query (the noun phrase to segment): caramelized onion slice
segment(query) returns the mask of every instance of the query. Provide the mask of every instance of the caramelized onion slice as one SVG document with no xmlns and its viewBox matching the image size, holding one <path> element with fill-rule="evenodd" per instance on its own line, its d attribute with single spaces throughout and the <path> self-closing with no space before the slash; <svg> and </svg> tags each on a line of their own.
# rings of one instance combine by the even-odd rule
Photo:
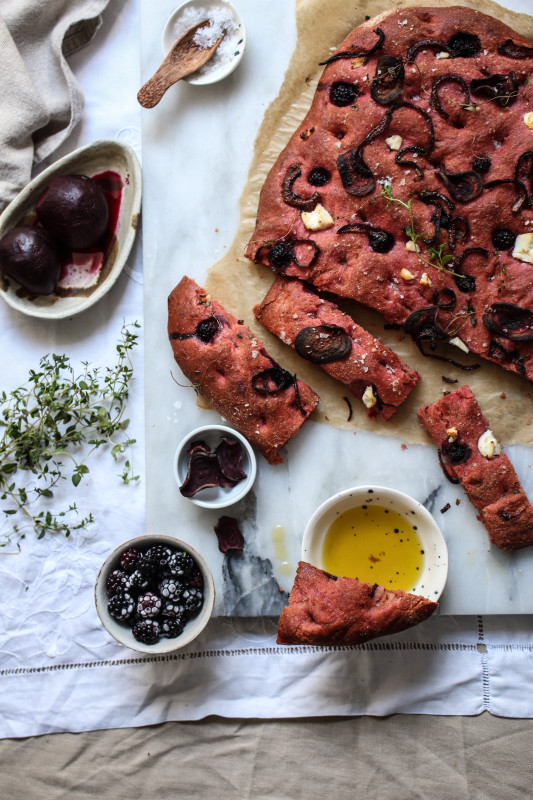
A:
<svg viewBox="0 0 533 800">
<path fill-rule="evenodd" d="M 372 99 L 378 104 L 386 106 L 390 105 L 398 100 L 403 95 L 403 87 L 405 72 L 402 60 L 394 56 L 388 55 L 381 55 L 378 60 L 374 79 L 372 81 L 370 91 Z"/>
<path fill-rule="evenodd" d="M 458 84 L 462 90 L 464 95 L 463 105 L 470 105 L 470 92 L 465 81 L 461 76 L 452 73 L 435 78 L 433 82 L 430 98 L 430 103 L 444 120 L 449 118 L 449 114 L 442 106 L 439 95 L 439 90 L 442 84 L 452 82 Z"/>
<path fill-rule="evenodd" d="M 288 169 L 282 182 L 282 199 L 288 205 L 306 211 L 312 211 L 320 200 L 320 196 L 318 192 L 314 192 L 309 198 L 305 198 L 293 192 L 293 187 L 294 183 L 301 175 L 301 167 L 297 164 L 292 164 Z"/>
<path fill-rule="evenodd" d="M 255 391 L 262 395 L 275 394 L 287 389 L 295 383 L 295 377 L 288 371 L 277 365 L 263 370 L 255 374 L 251 379 L 251 384 Z"/>
<path fill-rule="evenodd" d="M 395 239 L 389 232 L 376 228 L 369 223 L 353 223 L 344 226 L 338 229 L 337 234 L 354 233 L 365 233 L 368 237 L 370 247 L 376 252 L 381 253 L 386 253 L 391 250 L 395 243 Z"/>
<path fill-rule="evenodd" d="M 443 164 L 441 169 L 437 170 L 436 174 L 443 182 L 452 198 L 458 202 L 462 203 L 466 203 L 478 197 L 483 190 L 483 184 L 478 174 L 473 171 L 467 171 L 456 173 L 447 173 Z"/>
<path fill-rule="evenodd" d="M 297 353 L 303 358 L 315 364 L 329 363 L 346 357 L 352 349 L 352 339 L 343 328 L 335 325 L 320 325 L 312 327 L 307 327 L 300 330 L 295 339 L 294 346 Z"/>
<path fill-rule="evenodd" d="M 470 82 L 470 89 L 472 93 L 484 96 L 495 100 L 501 108 L 506 108 L 513 104 L 516 100 L 518 93 L 519 84 L 515 73 L 512 71 L 507 74 L 493 74 L 484 78 L 474 79 Z"/>
<path fill-rule="evenodd" d="M 530 190 L 533 194 L 533 150 L 528 150 L 521 154 L 518 160 L 515 168 L 514 179 L 520 181 L 526 185 L 528 181 Z"/>
<path fill-rule="evenodd" d="M 423 49 L 436 47 L 452 56 L 452 49 L 445 43 L 440 40 L 428 38 L 415 43 L 408 49 L 406 56 L 406 62 L 410 62 L 414 61 L 419 51 Z"/>
<path fill-rule="evenodd" d="M 365 58 L 365 60 L 383 45 L 385 38 L 385 34 L 382 29 L 378 27 L 374 32 L 378 37 L 378 40 L 372 47 L 367 50 L 360 51 L 352 50 L 339 52 L 333 55 L 324 61 L 319 63 L 320 67 L 326 65 L 338 60 L 348 58 L 352 59 L 361 57 Z"/>
<path fill-rule="evenodd" d="M 503 55 L 510 58 L 519 60 L 533 57 L 533 47 L 526 46 L 517 44 L 510 38 L 498 45 L 498 52 Z"/>
<path fill-rule="evenodd" d="M 307 269 L 314 265 L 320 253 L 320 249 L 316 243 L 310 239 L 287 239 L 263 244 L 257 251 L 254 259 L 256 263 L 260 261 L 262 256 L 263 251 L 267 250 L 267 260 L 274 271 L 283 274 L 291 264 L 303 269 Z M 295 247 L 299 245 L 305 246 L 311 248 L 313 252 L 310 259 L 305 263 L 300 263 L 296 257 Z"/>
<path fill-rule="evenodd" d="M 460 291 L 465 292 L 465 293 L 475 291 L 476 285 L 475 277 L 468 274 L 463 271 L 463 261 L 473 254 L 479 254 L 486 258 L 489 256 L 489 251 L 484 248 L 478 247 L 472 247 L 464 250 L 460 255 L 453 267 L 454 277 L 455 282 Z"/>
<path fill-rule="evenodd" d="M 362 157 L 360 147 L 358 146 L 345 153 L 341 154 L 337 159 L 337 168 L 343 185 L 347 192 L 354 196 L 364 196 L 372 192 L 375 187 L 375 179 L 371 170 Z"/>
<path fill-rule="evenodd" d="M 495 335 L 500 336 L 514 342 L 522 342 L 533 341 L 533 311 L 520 306 L 506 302 L 497 302 L 488 307 L 483 316 L 483 321 L 488 330 Z"/>
<path fill-rule="evenodd" d="M 513 214 L 519 213 L 528 203 L 529 199 L 527 190 L 523 183 L 519 180 L 511 179 L 496 179 L 485 184 L 485 189 L 490 190 L 499 186 L 509 184 L 514 185 L 518 192 L 517 196 L 511 207 L 511 210 Z"/>
</svg>

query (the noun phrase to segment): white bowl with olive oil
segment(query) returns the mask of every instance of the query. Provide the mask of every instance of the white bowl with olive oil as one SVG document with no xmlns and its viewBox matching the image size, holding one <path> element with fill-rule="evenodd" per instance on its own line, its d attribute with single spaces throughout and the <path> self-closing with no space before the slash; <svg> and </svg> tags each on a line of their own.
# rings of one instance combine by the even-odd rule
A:
<svg viewBox="0 0 533 800">
<path fill-rule="evenodd" d="M 334 575 L 355 578 L 368 583 L 382 585 L 389 589 L 400 589 L 438 601 L 446 583 L 448 567 L 448 554 L 445 540 L 434 518 L 421 503 L 400 491 L 380 486 L 366 485 L 344 490 L 325 501 L 314 513 L 305 528 L 302 545 L 302 559 Z"/>
</svg>

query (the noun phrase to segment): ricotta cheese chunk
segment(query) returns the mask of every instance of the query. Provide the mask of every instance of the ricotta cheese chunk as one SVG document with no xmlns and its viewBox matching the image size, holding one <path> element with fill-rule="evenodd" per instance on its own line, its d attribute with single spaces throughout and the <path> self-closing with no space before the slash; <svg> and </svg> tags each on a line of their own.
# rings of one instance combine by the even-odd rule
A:
<svg viewBox="0 0 533 800">
<path fill-rule="evenodd" d="M 494 457 L 501 454 L 501 447 L 491 430 L 487 429 L 478 439 L 478 449 L 482 456 L 490 460 Z"/>
<path fill-rule="evenodd" d="M 528 232 L 517 236 L 514 244 L 514 248 L 512 253 L 512 257 L 518 260 L 530 263 L 533 263 L 533 232 Z"/>
<path fill-rule="evenodd" d="M 320 203 L 319 202 L 311 212 L 301 211 L 301 218 L 306 228 L 313 231 L 325 229 L 334 226 L 334 220 L 326 209 L 320 204 Z"/>
</svg>

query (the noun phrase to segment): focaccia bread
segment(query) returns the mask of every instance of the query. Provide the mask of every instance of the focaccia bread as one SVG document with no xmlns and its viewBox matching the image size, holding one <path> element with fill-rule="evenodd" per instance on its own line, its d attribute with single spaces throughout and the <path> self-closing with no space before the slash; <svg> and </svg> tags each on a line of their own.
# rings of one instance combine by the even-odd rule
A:
<svg viewBox="0 0 533 800">
<path fill-rule="evenodd" d="M 352 394 L 364 403 L 371 417 L 380 416 L 384 419 L 390 418 L 420 380 L 420 374 L 406 364 L 394 353 L 330 301 L 320 297 L 296 279 L 277 278 L 274 282 L 263 301 L 254 308 L 255 317 L 269 330 L 294 349 L 305 359 L 315 364 L 334 379 L 346 385 Z"/>
<path fill-rule="evenodd" d="M 191 279 L 185 276 L 168 297 L 168 333 L 176 362 L 195 388 L 207 401 L 218 412 L 256 447 L 271 464 L 282 463 L 280 449 L 294 436 L 318 404 L 319 398 L 306 384 L 278 365 L 268 354 L 261 343 L 245 325 L 230 314 Z"/>
<path fill-rule="evenodd" d="M 437 445 L 444 467 L 451 477 L 460 482 L 469 499 L 480 513 L 479 518 L 487 529 L 491 542 L 502 550 L 514 550 L 533 544 L 533 509 L 508 458 L 499 445 L 470 388 L 465 385 L 418 411 L 420 421 Z"/>
<path fill-rule="evenodd" d="M 364 583 L 352 578 L 334 576 L 305 562 L 300 562 L 289 600 L 289 606 L 283 609 L 279 618 L 277 644 L 340 645 L 356 645 L 375 638 L 400 632 L 425 620 L 437 609 L 438 603 L 421 596 L 398 590 L 389 590 L 381 586 Z"/>
<path fill-rule="evenodd" d="M 532 380 L 533 376 L 533 89 L 530 84 L 533 67 L 533 43 L 488 15 L 463 7 L 428 8 L 393 9 L 355 28 L 326 62 L 310 110 L 269 173 L 261 193 L 256 228 L 247 248 L 247 257 L 268 266 L 277 273 L 302 279 L 323 290 L 358 301 L 380 311 L 390 323 L 401 325 L 424 348 L 451 341 Z"/>
</svg>

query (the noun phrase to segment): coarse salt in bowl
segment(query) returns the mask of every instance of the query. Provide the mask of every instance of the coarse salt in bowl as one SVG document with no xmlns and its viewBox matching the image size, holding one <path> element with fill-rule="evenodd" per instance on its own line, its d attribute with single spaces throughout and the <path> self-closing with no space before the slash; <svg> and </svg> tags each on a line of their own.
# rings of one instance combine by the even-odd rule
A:
<svg viewBox="0 0 533 800">
<path fill-rule="evenodd" d="M 191 75 L 185 77 L 184 80 L 195 85 L 206 85 L 219 81 L 232 73 L 241 60 L 246 46 L 246 32 L 243 19 L 235 7 L 225 0 L 189 0 L 176 9 L 168 19 L 162 34 L 162 47 L 165 57 L 178 39 L 180 39 L 191 27 L 204 20 L 209 20 L 210 25 L 198 30 L 193 40 L 202 48 L 206 48 L 214 44 L 225 30 L 225 36 L 212 57 L 205 65 Z"/>
</svg>

